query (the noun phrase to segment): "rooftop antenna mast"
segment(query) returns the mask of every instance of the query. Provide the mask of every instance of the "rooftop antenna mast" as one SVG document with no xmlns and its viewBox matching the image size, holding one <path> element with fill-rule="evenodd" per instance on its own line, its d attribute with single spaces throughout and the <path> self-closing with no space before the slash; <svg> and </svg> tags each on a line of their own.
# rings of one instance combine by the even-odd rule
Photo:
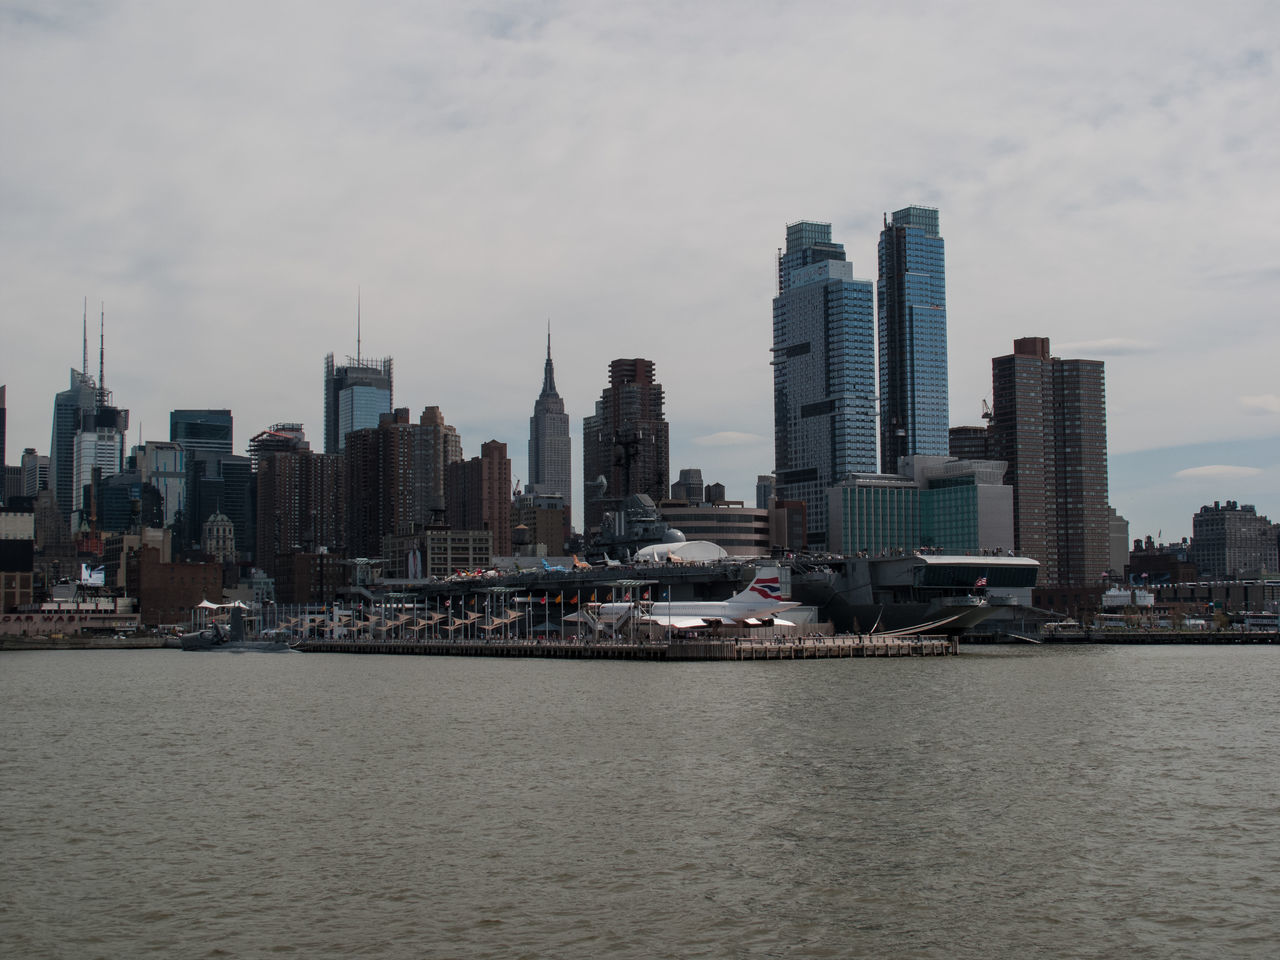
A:
<svg viewBox="0 0 1280 960">
<path fill-rule="evenodd" d="M 106 395 L 104 365 L 104 359 L 105 355 L 104 344 L 105 302 L 101 303 L 100 326 L 100 360 L 98 386 L 99 400 L 99 404 L 102 405 L 106 403 Z"/>
<path fill-rule="evenodd" d="M 361 350 L 361 292 L 358 286 L 357 315 L 357 366 L 360 366 Z"/>
<path fill-rule="evenodd" d="M 83 343 L 82 374 L 87 376 L 88 362 L 87 329 L 87 295 L 84 299 L 83 332 L 82 331 Z"/>
</svg>

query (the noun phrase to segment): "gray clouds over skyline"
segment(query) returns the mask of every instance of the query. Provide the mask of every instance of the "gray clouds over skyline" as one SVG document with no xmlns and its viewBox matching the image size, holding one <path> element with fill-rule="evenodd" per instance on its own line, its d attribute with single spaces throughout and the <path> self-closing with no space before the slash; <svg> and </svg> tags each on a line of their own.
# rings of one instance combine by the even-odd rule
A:
<svg viewBox="0 0 1280 960">
<path fill-rule="evenodd" d="M 528 418 L 541 384 L 543 339 L 550 318 L 557 375 L 577 440 L 616 356 L 649 357 L 666 389 L 674 471 L 690 465 L 749 500 L 756 474 L 772 471 L 771 300 L 787 221 L 830 220 L 859 277 L 873 277 L 882 214 L 915 202 L 939 207 L 947 257 L 952 424 L 975 423 L 990 389 L 990 361 L 1020 336 L 1045 336 L 1106 361 L 1110 450 L 1143 477 L 1113 470 L 1111 503 L 1142 533 L 1187 533 L 1202 491 L 1178 484 L 1174 472 L 1223 463 L 1261 470 L 1220 476 L 1210 499 L 1239 499 L 1280 514 L 1280 388 L 1276 383 L 1280 289 L 1280 99 L 1277 80 L 1280 10 L 1269 4 L 793 4 L 385 3 L 0 3 L 0 124 L 6 145 L 0 171 L 0 254 L 11 462 L 25 445 L 47 451 L 53 396 L 80 361 L 80 303 L 106 301 L 107 383 L 147 439 L 166 438 L 170 408 L 212 406 L 234 410 L 237 446 L 274 421 L 300 420 L 320 446 L 322 356 L 355 352 L 356 288 L 361 289 L 364 353 L 395 358 L 397 406 L 439 405 L 472 456 L 491 437 L 507 442 L 515 475 L 523 477 Z M 1173 462 L 1158 475 L 1142 472 L 1140 453 L 1212 442 L 1236 441 L 1241 459 Z"/>
</svg>

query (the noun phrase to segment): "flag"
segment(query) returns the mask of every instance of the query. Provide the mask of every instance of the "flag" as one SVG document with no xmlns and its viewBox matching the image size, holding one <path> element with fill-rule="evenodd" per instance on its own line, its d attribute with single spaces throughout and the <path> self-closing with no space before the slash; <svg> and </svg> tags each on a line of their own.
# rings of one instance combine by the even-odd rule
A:
<svg viewBox="0 0 1280 960">
<path fill-rule="evenodd" d="M 570 603 L 575 605 L 579 603 L 579 596 L 576 592 L 573 597 L 570 602 Z"/>
<path fill-rule="evenodd" d="M 988 581 L 986 576 L 982 576 L 974 584 L 975 588 L 986 588 Z"/>
<path fill-rule="evenodd" d="M 596 593 L 594 590 L 591 594 L 589 603 L 595 603 L 597 599 Z"/>
<path fill-rule="evenodd" d="M 646 589 L 642 597 L 643 600 L 648 601 L 650 598 L 650 590 Z"/>
<path fill-rule="evenodd" d="M 563 594 L 559 594 L 555 599 L 555 603 L 559 604 L 563 603 Z"/>
<path fill-rule="evenodd" d="M 545 593 L 540 600 L 541 605 L 546 605 L 547 601 L 547 596 Z"/>
</svg>

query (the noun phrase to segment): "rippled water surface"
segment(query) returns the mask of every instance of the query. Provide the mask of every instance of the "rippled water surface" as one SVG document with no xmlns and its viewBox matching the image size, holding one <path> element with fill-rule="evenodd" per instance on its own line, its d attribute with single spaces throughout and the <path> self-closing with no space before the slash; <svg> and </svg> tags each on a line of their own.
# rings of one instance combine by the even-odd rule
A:
<svg viewBox="0 0 1280 960">
<path fill-rule="evenodd" d="M 1280 648 L 966 647 L 960 658 L 673 664 L 154 651 L 0 654 L 0 863 L 0 955 L 17 958 L 180 957 L 738 958 L 743 957 L 1274 957 L 1280 940 Z"/>
</svg>

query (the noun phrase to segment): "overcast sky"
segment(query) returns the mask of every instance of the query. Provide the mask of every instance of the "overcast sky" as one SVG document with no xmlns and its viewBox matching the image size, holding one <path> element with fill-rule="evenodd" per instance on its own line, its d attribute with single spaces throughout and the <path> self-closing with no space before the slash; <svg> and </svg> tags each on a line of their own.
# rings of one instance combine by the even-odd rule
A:
<svg viewBox="0 0 1280 960">
<path fill-rule="evenodd" d="M 1010 352 L 1015 336 L 1050 336 L 1056 355 L 1106 360 L 1112 504 L 1132 522 L 1131 535 L 1187 536 L 1200 504 L 1235 498 L 1280 521 L 1280 76 L 1280 6 L 1270 2 L 746 3 L 172 3 L 0 2 L 0 382 L 8 385 L 8 462 L 29 445 L 48 453 L 53 396 L 81 364 L 82 303 L 88 297 L 95 376 L 98 303 L 106 308 L 106 384 L 133 418 L 129 439 L 166 439 L 171 408 L 231 407 L 237 448 L 274 421 L 303 421 L 314 448 L 323 448 L 321 384 L 324 353 L 355 354 L 357 289 L 362 292 L 363 354 L 394 357 L 396 406 L 440 405 L 471 457 L 491 437 L 508 443 L 515 477 L 525 478 L 529 415 L 541 384 L 546 324 L 551 323 L 558 387 L 573 421 L 575 473 L 581 472 L 580 434 L 615 357 L 649 357 L 666 389 L 672 472 L 689 465 L 751 502 L 756 474 L 772 472 L 771 301 L 787 221 L 828 220 L 860 277 L 872 278 L 883 213 L 914 203 L 938 207 L 946 243 L 952 424 L 975 423 L 991 390 L 991 357 Z"/>
</svg>

